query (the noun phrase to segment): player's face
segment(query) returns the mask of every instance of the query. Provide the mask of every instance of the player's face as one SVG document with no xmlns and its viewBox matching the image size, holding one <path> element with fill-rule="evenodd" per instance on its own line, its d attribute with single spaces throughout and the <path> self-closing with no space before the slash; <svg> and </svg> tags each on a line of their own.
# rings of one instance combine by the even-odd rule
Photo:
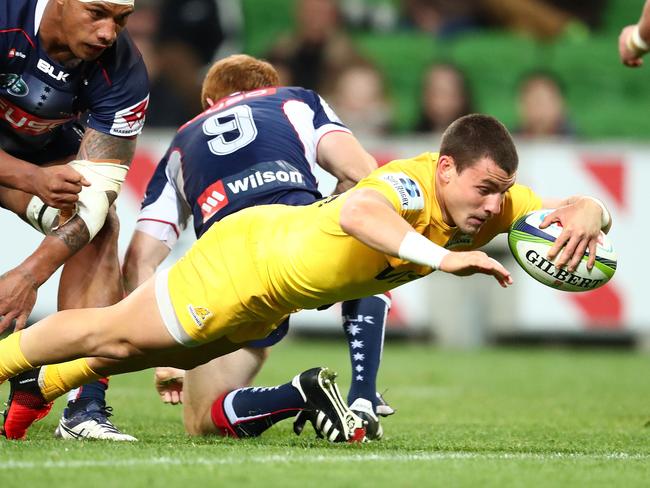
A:
<svg viewBox="0 0 650 488">
<path fill-rule="evenodd" d="M 445 222 L 450 225 L 458 227 L 463 233 L 471 235 L 476 234 L 486 221 L 499 213 L 506 191 L 515 183 L 515 175 L 509 175 L 492 160 L 488 158 L 479 159 L 471 166 L 458 173 L 452 158 L 442 155 L 439 165 L 438 178 L 440 178 L 441 205 Z"/>
<path fill-rule="evenodd" d="M 117 37 L 124 28 L 128 17 L 133 11 L 133 7 L 99 1 L 87 3 L 76 0 L 59 0 L 62 4 L 62 27 L 68 47 L 75 57 L 88 62 L 97 58 L 116 41 Z"/>
</svg>

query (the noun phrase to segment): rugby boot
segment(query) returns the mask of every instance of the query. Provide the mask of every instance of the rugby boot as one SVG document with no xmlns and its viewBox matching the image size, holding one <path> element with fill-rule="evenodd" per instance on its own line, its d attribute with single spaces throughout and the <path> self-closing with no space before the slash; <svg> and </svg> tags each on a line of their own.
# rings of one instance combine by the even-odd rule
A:
<svg viewBox="0 0 650 488">
<path fill-rule="evenodd" d="M 41 393 L 38 380 L 41 368 L 37 368 L 20 374 L 10 379 L 10 393 L 8 401 L 6 405 L 6 409 L 3 413 L 3 425 L 1 431 L 2 435 L 9 439 L 19 440 L 24 439 L 30 426 L 35 422 L 45 417 L 52 408 L 53 402 L 47 402 L 43 397 Z"/>
<path fill-rule="evenodd" d="M 305 422 L 309 420 L 318 436 L 333 442 L 362 442 L 366 435 L 364 422 L 360 417 L 350 410 L 343 400 L 335 382 L 336 374 L 328 369 L 320 367 L 308 370 L 293 378 L 292 385 L 299 390 L 308 407 L 299 413 L 294 423 L 294 432 L 300 434 L 304 427 Z"/>
<path fill-rule="evenodd" d="M 138 441 L 135 437 L 121 432 L 109 419 L 112 414 L 112 408 L 99 401 L 92 399 L 88 400 L 78 400 L 66 407 L 53 436 L 68 440 L 91 439 L 119 441 Z"/>
</svg>

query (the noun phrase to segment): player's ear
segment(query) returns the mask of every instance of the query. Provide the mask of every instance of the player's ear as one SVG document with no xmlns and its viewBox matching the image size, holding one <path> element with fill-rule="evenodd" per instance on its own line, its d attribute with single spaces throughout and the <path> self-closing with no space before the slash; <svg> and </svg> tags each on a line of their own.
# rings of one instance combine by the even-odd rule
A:
<svg viewBox="0 0 650 488">
<path fill-rule="evenodd" d="M 215 103 L 213 99 L 209 97 L 206 97 L 206 102 L 210 108 L 211 107 L 215 104 L 213 103 Z"/>
<path fill-rule="evenodd" d="M 438 175 L 443 182 L 447 183 L 450 181 L 452 173 L 455 169 L 455 163 L 452 157 L 447 155 L 441 155 L 438 160 L 437 171 Z"/>
</svg>

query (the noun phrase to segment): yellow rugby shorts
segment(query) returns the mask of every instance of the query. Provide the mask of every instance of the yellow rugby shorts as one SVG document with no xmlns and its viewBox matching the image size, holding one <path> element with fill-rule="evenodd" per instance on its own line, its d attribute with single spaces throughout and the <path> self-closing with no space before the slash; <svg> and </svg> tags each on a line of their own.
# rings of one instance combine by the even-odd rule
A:
<svg viewBox="0 0 650 488">
<path fill-rule="evenodd" d="M 281 311 L 271 303 L 256 268 L 254 245 L 249 242 L 248 230 L 250 218 L 237 219 L 237 214 L 214 225 L 204 234 L 180 260 L 169 269 L 158 273 L 156 277 L 156 296 L 161 315 L 168 330 L 178 343 L 188 346 L 195 346 L 224 337 L 235 343 L 242 343 L 266 337 L 286 318 L 287 313 Z"/>
</svg>

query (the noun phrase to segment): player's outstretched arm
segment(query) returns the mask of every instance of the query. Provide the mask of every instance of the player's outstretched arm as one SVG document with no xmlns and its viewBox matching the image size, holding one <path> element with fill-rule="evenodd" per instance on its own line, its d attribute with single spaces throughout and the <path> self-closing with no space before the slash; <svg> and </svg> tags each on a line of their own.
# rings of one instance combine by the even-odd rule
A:
<svg viewBox="0 0 650 488">
<path fill-rule="evenodd" d="M 465 276 L 478 273 L 494 276 L 502 287 L 512 284 L 512 276 L 500 263 L 480 251 L 460 252 L 451 252 L 435 244 L 416 232 L 414 228 L 396 212 L 391 203 L 380 193 L 371 189 L 364 188 L 351 192 L 343 205 L 340 216 L 340 223 L 342 230 L 374 249 L 387 254 L 459 276 Z"/>
<path fill-rule="evenodd" d="M 79 211 L 70 218 L 62 219 L 64 223 L 54 227 L 32 254 L 16 268 L 0 276 L 0 332 L 6 330 L 16 319 L 16 330 L 23 329 L 36 300 L 37 290 L 65 261 L 87 244 L 103 225 L 110 206 L 117 197 L 121 183 L 113 181 L 108 185 L 112 190 L 104 192 L 103 181 L 101 174 L 86 190 L 90 198 L 84 201 L 84 196 L 80 193 Z M 136 138 L 123 138 L 106 135 L 92 129 L 87 129 L 77 157 L 89 165 L 91 161 L 109 162 L 103 164 L 118 168 L 130 165 L 135 150 Z M 124 177 L 127 172 L 122 171 Z"/>
<path fill-rule="evenodd" d="M 618 44 L 620 59 L 627 67 L 640 67 L 643 63 L 642 57 L 650 50 L 650 0 L 647 0 L 644 6 L 640 20 L 636 25 L 629 25 L 623 28 L 619 36 Z"/>
<path fill-rule="evenodd" d="M 589 259 L 586 267 L 591 270 L 595 264 L 596 248 L 601 230 L 606 233 L 610 230 L 612 223 L 611 215 L 605 206 L 601 201 L 594 198 L 583 196 L 573 196 L 563 200 L 553 199 L 543 199 L 542 203 L 544 208 L 555 208 L 556 210 L 548 215 L 539 227 L 543 229 L 556 222 L 562 225 L 562 232 L 549 251 L 548 258 L 553 261 L 556 267 L 561 268 L 565 266 L 572 272 L 577 268 L 587 249 L 589 250 Z"/>
</svg>

